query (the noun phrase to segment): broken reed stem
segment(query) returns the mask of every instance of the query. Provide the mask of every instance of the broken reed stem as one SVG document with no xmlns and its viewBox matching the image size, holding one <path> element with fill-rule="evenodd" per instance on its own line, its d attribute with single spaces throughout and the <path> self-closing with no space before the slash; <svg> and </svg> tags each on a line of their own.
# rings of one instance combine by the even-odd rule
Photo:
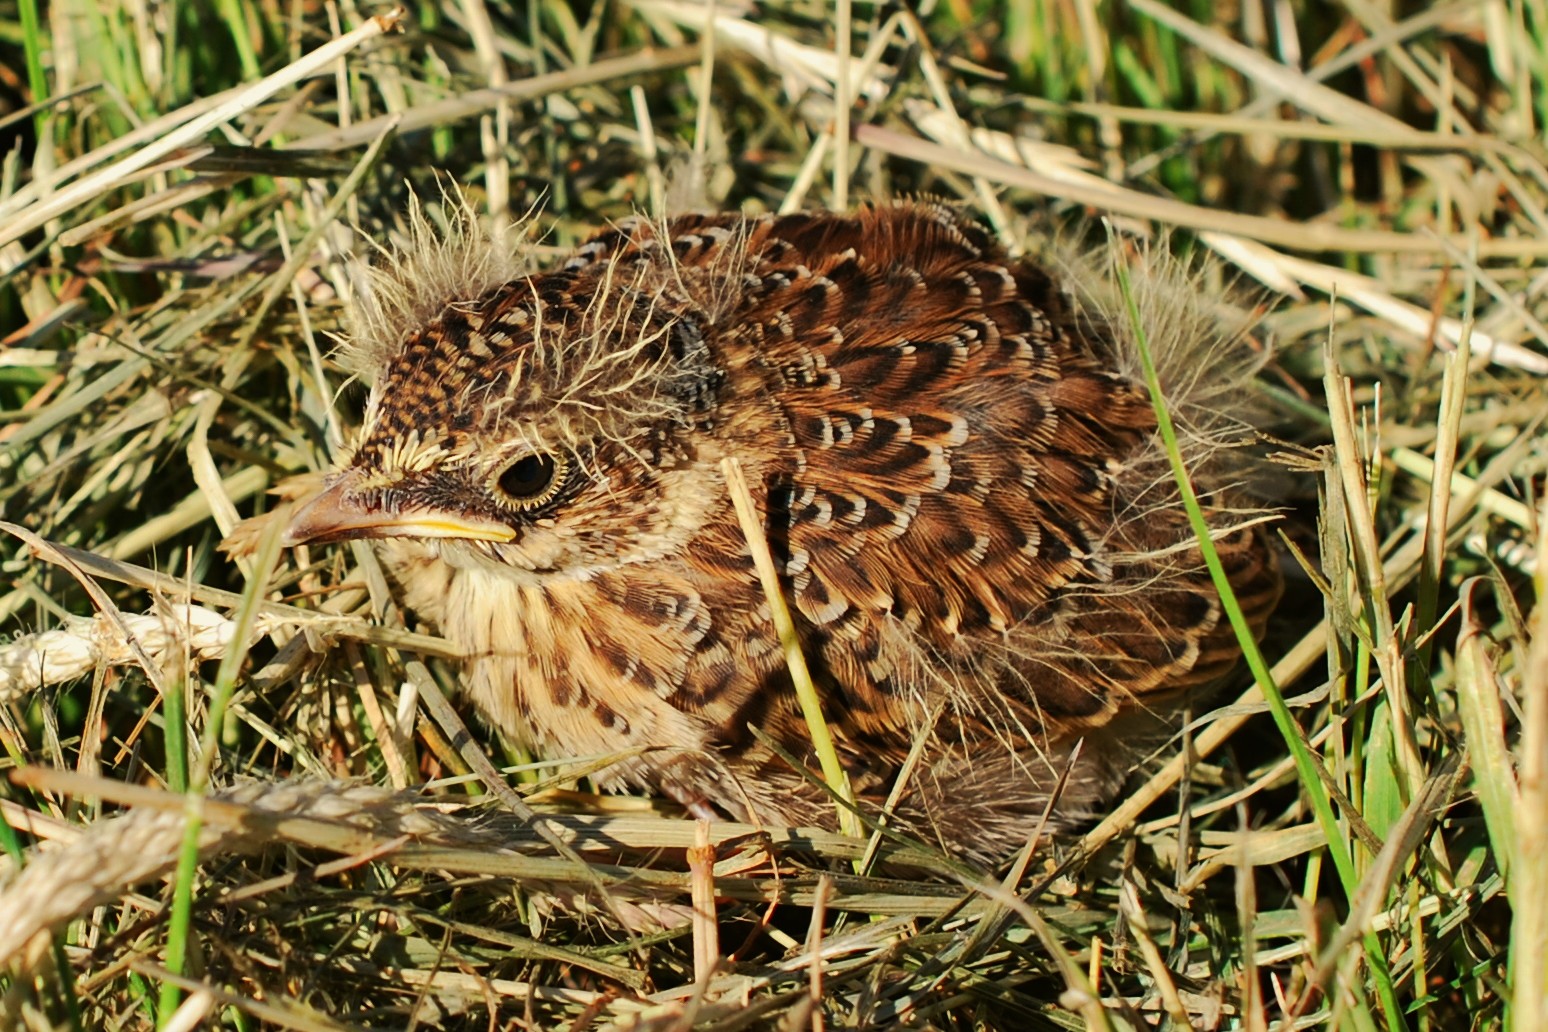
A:
<svg viewBox="0 0 1548 1032">
<path fill-rule="evenodd" d="M 1468 315 L 1462 340 L 1456 352 L 1446 357 L 1442 381 L 1440 411 L 1438 415 L 1433 471 L 1424 535 L 1426 540 L 1425 561 L 1421 566 L 1418 596 L 1417 629 L 1426 636 L 1435 625 L 1441 580 L 1444 576 L 1447 553 L 1447 530 L 1454 486 L 1454 470 L 1462 416 L 1465 408 L 1471 351 L 1470 344 L 1472 282 L 1470 278 Z M 1427 637 L 1417 648 L 1413 674 L 1415 678 L 1429 679 L 1434 637 Z"/>
<path fill-rule="evenodd" d="M 1513 914 L 1510 957 L 1511 1011 L 1507 1026 L 1523 1030 L 1548 1028 L 1548 500 L 1538 508 L 1538 567 L 1534 579 L 1536 594 L 1526 666 L 1521 685 L 1524 709 L 1519 747 L 1519 819 L 1516 823 L 1516 866 L 1514 883 L 1507 886 Z"/>
<path fill-rule="evenodd" d="M 1369 622 L 1370 648 L 1380 670 L 1391 715 L 1391 725 L 1399 766 L 1404 776 L 1401 797 L 1405 806 L 1419 793 L 1424 778 L 1408 696 L 1409 681 L 1402 646 L 1393 618 L 1369 496 L 1369 485 L 1357 438 L 1352 393 L 1331 345 L 1331 335 L 1323 341 L 1324 383 L 1331 423 L 1336 471 L 1346 500 L 1347 539 L 1352 549 L 1361 596 Z M 1348 591 L 1349 585 L 1334 585 L 1334 591 Z"/>
<path fill-rule="evenodd" d="M 690 897 L 692 905 L 692 932 L 694 977 L 696 985 L 707 985 L 720 965 L 720 951 L 715 894 L 714 868 L 716 851 L 711 839 L 709 821 L 699 820 L 695 822 L 694 844 L 686 852 L 690 883 Z"/>
<path fill-rule="evenodd" d="M 852 17 L 851 0 L 835 0 L 836 50 L 835 103 L 833 130 L 834 145 L 833 182 L 833 208 L 842 211 L 849 207 L 849 182 L 850 128 L 853 87 L 851 76 L 852 52 Z"/>
</svg>

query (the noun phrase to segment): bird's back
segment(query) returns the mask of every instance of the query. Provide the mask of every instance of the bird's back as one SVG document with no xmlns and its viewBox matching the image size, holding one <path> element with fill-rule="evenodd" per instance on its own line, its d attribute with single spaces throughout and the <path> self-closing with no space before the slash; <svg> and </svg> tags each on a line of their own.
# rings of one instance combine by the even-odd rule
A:
<svg viewBox="0 0 1548 1032">
<path fill-rule="evenodd" d="M 946 766 L 992 743 L 1057 756 L 1060 742 L 1101 729 L 1116 717 L 1167 708 L 1183 690 L 1218 680 L 1240 655 L 1160 452 L 1150 398 L 1129 376 L 1128 333 L 1073 306 L 1046 270 L 1008 257 L 983 230 L 943 205 L 908 205 L 754 219 L 718 215 L 629 224 L 593 239 L 571 266 L 657 260 L 664 239 L 688 294 L 713 299 L 708 342 L 725 379 L 719 386 L 718 434 L 749 468 L 808 652 L 827 691 L 824 709 L 863 777 L 882 787 L 920 732 L 935 734 Z M 732 723 L 751 718 L 802 754 L 805 734 L 744 565 L 741 532 L 726 511 L 673 563 L 712 598 L 728 576 L 741 586 L 713 617 L 735 640 L 758 641 L 763 662 L 743 669 L 766 683 L 753 704 L 727 685 L 737 704 L 721 716 L 714 692 L 727 673 L 712 671 L 696 701 L 741 749 L 751 740 Z M 1192 447 L 1226 569 L 1257 634 L 1279 594 L 1277 570 L 1255 513 L 1234 509 L 1230 477 L 1240 472 L 1213 426 Z M 1089 807 L 1103 789 L 1092 784 L 1075 807 Z"/>
</svg>

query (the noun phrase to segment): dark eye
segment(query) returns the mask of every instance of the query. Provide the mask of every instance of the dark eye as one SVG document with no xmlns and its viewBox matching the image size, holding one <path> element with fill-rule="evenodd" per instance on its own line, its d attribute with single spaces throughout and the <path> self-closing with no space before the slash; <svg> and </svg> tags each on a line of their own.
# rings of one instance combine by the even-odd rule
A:
<svg viewBox="0 0 1548 1032">
<path fill-rule="evenodd" d="M 526 455 L 514 461 L 498 474 L 494 481 L 495 488 L 505 501 L 517 508 L 526 511 L 540 507 L 553 499 L 561 487 L 566 464 L 563 459 L 549 454 L 536 453 Z"/>
</svg>

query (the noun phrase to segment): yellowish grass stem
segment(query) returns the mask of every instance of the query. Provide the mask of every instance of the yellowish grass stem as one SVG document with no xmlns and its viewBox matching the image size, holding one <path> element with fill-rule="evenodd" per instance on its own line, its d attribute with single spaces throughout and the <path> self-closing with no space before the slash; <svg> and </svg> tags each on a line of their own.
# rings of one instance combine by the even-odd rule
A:
<svg viewBox="0 0 1548 1032">
<path fill-rule="evenodd" d="M 737 458 L 731 455 L 722 461 L 722 469 L 739 522 L 746 538 L 808 729 L 824 780 L 837 797 L 846 804 L 839 807 L 839 827 L 847 834 L 862 835 L 862 829 L 852 809 L 853 797 L 847 774 L 839 758 L 788 607 L 762 524 L 753 502 L 745 475 Z"/>
</svg>

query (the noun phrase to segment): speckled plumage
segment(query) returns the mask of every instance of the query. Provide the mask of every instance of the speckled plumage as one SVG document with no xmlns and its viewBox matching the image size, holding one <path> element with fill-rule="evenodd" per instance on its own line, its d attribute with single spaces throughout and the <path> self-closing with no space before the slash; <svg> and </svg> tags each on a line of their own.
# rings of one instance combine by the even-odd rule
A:
<svg viewBox="0 0 1548 1032">
<path fill-rule="evenodd" d="M 1179 696 L 1230 671 L 1238 654 L 1154 438 L 1155 419 L 1122 325 L 1072 301 L 1041 267 L 1011 259 L 980 228 L 941 204 L 901 204 L 839 214 L 681 216 L 663 224 L 637 220 L 601 232 L 550 272 L 530 272 L 464 224 L 448 243 L 416 233 L 416 248 L 387 261 L 362 309 L 357 359 L 374 384 L 362 432 L 325 493 L 294 519 L 292 542 L 376 536 L 409 605 L 465 650 L 471 698 L 499 729 L 551 756 L 596 757 L 645 746 L 598 777 L 605 787 L 661 790 L 697 810 L 774 823 L 832 822 L 833 806 L 748 732 L 752 724 L 800 757 L 811 751 L 788 675 L 720 470 L 723 456 L 737 455 L 747 473 L 842 755 L 864 800 L 885 800 L 914 741 L 931 736 L 899 804 L 898 818 L 960 853 L 990 857 L 1024 842 L 1076 738 L 1092 737 L 1056 810 L 1068 818 L 1092 812 L 1116 787 L 1139 744 L 1155 742 Z M 1258 629 L 1278 597 L 1278 574 L 1255 511 L 1230 507 L 1241 470 L 1222 405 L 1251 373 L 1171 271 L 1151 279 L 1153 336 L 1228 571 Z"/>
</svg>

